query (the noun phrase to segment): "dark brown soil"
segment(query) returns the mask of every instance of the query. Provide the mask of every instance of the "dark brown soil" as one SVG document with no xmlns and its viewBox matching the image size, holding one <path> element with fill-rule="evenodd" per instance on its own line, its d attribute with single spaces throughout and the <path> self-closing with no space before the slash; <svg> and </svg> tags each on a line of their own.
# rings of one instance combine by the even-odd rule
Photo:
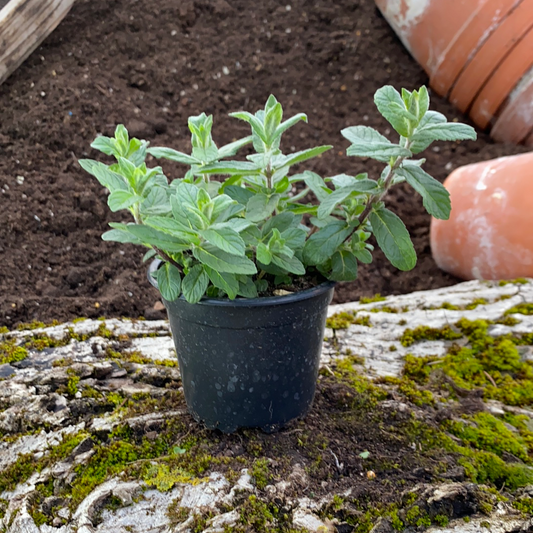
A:
<svg viewBox="0 0 533 533">
<path fill-rule="evenodd" d="M 110 134 L 117 123 L 125 123 L 133 135 L 188 151 L 187 116 L 205 111 L 214 114 L 220 144 L 247 133 L 244 125 L 226 116 L 229 111 L 260 108 L 271 92 L 281 100 L 287 113 L 307 112 L 310 125 L 301 124 L 286 136 L 286 146 L 298 149 L 319 144 L 334 143 L 335 149 L 316 162 L 313 169 L 325 175 L 366 170 L 376 177 L 381 165 L 349 159 L 343 155 L 346 144 L 338 132 L 344 127 L 361 123 L 385 129 L 372 103 L 373 92 L 385 83 L 413 89 L 428 82 L 426 76 L 402 46 L 370 0 L 291 0 L 250 3 L 244 0 L 160 0 L 79 0 L 59 27 L 0 88 L 0 291 L 0 325 L 10 326 L 20 321 L 70 319 L 79 316 L 159 316 L 153 307 L 158 300 L 157 292 L 146 281 L 141 251 L 133 246 L 104 243 L 99 239 L 108 222 L 120 218 L 107 212 L 105 191 L 77 165 L 77 158 L 94 155 L 88 145 L 98 133 Z M 428 238 L 429 217 L 424 213 L 420 199 L 401 187 L 390 196 L 391 207 L 406 221 L 419 255 L 418 266 L 410 273 L 397 272 L 378 252 L 372 265 L 361 268 L 359 281 L 338 287 L 337 302 L 357 299 L 362 295 L 399 293 L 454 284 L 458 280 L 439 271 L 431 257 Z M 514 146 L 495 145 L 482 133 L 477 143 L 446 144 L 427 151 L 427 170 L 442 181 L 453 167 L 524 150 Z M 466 120 L 447 103 L 435 96 L 432 106 L 452 119 Z M 183 169 L 167 167 L 169 175 L 179 176 Z"/>
</svg>

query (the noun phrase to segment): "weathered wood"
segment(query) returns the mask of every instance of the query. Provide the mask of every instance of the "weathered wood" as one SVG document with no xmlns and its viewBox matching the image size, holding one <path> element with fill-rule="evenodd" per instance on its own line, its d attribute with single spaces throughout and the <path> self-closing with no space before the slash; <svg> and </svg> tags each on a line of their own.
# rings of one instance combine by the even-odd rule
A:
<svg viewBox="0 0 533 533">
<path fill-rule="evenodd" d="M 75 0 L 11 0 L 7 2 L 0 0 L 0 83 L 4 82 L 7 78 L 41 43 L 57 26 L 68 12 Z"/>
</svg>

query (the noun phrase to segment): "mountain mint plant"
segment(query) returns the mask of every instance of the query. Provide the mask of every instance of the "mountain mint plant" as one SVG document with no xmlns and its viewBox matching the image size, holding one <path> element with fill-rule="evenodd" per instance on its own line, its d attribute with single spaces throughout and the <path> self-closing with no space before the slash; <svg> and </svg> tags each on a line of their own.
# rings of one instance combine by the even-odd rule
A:
<svg viewBox="0 0 533 533">
<path fill-rule="evenodd" d="M 112 229 L 103 234 L 103 240 L 137 244 L 149 248 L 144 260 L 156 256 L 164 261 L 156 274 L 159 289 L 166 300 L 173 301 L 181 295 L 192 304 L 204 297 L 254 298 L 279 285 L 291 285 L 295 277 L 320 274 L 324 278 L 336 281 L 353 281 L 357 276 L 358 262 L 371 263 L 373 247 L 368 241 L 372 234 L 390 262 L 401 271 L 415 267 L 416 255 L 408 231 L 399 217 L 385 207 L 384 200 L 390 188 L 405 181 L 422 196 L 424 206 L 431 216 L 447 220 L 451 209 L 449 195 L 445 188 L 421 168 L 425 160 L 412 158 L 437 140 L 451 141 L 477 138 L 473 127 L 448 121 L 444 115 L 429 109 L 429 96 L 425 86 L 412 92 L 402 89 L 401 94 L 390 85 L 376 91 L 374 104 L 399 135 L 399 142 L 393 143 L 374 129 L 364 126 L 349 127 L 340 132 L 351 144 L 346 155 L 372 158 L 386 165 L 378 179 L 372 179 L 365 173 L 354 176 L 345 174 L 324 178 L 309 170 L 292 175 L 292 167 L 322 154 L 332 146 L 321 146 L 285 155 L 279 147 L 283 133 L 301 120 L 307 121 L 306 115 L 298 114 L 283 122 L 282 105 L 271 95 L 264 108 L 255 113 L 237 112 L 229 115 L 249 123 L 251 136 L 218 148 L 211 135 L 213 118 L 204 114 L 189 118 L 188 124 L 192 135 L 192 151 L 190 155 L 169 148 L 149 147 L 148 142 L 129 137 L 124 125 L 117 126 L 114 138 L 99 136 L 90 146 L 117 160 L 110 166 L 91 160 L 80 160 L 80 165 L 109 190 L 108 205 L 113 212 L 125 209 L 133 216 L 133 223 L 110 223 Z M 147 154 L 189 166 L 183 177 L 169 181 L 160 167 L 148 168 L 145 161 Z M 245 161 L 227 160 L 251 142 L 255 151 Z M 318 202 L 305 202 L 311 191 Z M 308 217 L 310 227 L 303 224 L 304 216 Z"/>
</svg>

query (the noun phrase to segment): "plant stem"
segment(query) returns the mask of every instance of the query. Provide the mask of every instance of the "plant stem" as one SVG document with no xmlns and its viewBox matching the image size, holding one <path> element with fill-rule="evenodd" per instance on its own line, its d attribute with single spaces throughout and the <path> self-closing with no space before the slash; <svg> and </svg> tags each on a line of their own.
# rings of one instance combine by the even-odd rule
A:
<svg viewBox="0 0 533 533">
<path fill-rule="evenodd" d="M 173 259 L 167 254 L 158 248 L 154 246 L 151 247 L 157 252 L 157 253 L 160 257 L 174 266 L 178 269 L 181 274 L 184 274 L 183 267 Z"/>
<path fill-rule="evenodd" d="M 384 183 L 384 189 L 381 193 L 376 195 L 372 195 L 366 205 L 364 210 L 357 218 L 359 223 L 359 227 L 363 225 L 370 213 L 374 205 L 382 200 L 387 194 L 389 189 L 396 170 L 400 167 L 405 158 L 403 157 L 398 157 L 393 165 L 389 174 Z M 406 148 L 409 149 L 409 143 L 407 143 Z"/>
</svg>

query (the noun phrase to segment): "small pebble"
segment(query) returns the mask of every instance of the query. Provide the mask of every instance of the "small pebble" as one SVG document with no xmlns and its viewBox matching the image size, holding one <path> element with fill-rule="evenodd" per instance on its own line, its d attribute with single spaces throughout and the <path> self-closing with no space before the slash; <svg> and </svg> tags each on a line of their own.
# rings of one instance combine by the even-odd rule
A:
<svg viewBox="0 0 533 533">
<path fill-rule="evenodd" d="M 223 74 L 225 75 L 229 75 L 230 73 L 230 71 L 228 67 L 227 66 L 223 66 L 222 69 Z"/>
<path fill-rule="evenodd" d="M 25 179 L 24 176 L 19 176 L 21 175 L 17 176 L 16 177 L 16 182 L 20 185 L 22 185 L 23 184 Z"/>
<path fill-rule="evenodd" d="M 177 30 L 172 30 L 171 32 L 171 36 L 173 36 L 177 35 Z"/>
<path fill-rule="evenodd" d="M 449 171 L 452 170 L 453 166 L 454 165 L 450 162 L 448 162 L 445 166 L 445 170 Z"/>
</svg>

